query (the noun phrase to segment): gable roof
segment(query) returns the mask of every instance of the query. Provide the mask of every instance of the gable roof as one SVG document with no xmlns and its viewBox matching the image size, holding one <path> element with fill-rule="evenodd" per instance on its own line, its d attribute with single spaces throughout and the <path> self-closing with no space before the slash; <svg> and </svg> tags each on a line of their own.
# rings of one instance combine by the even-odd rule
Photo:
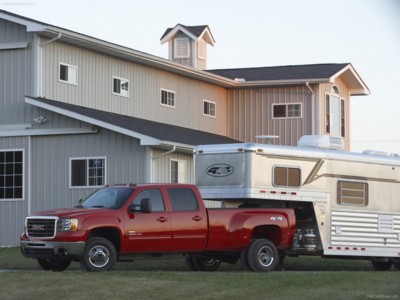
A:
<svg viewBox="0 0 400 300">
<path fill-rule="evenodd" d="M 51 111 L 85 122 L 104 128 L 111 130 L 136 138 L 140 140 L 141 145 L 151 145 L 155 146 L 176 145 L 186 149 L 190 149 L 197 145 L 204 144 L 237 143 L 238 141 L 224 136 L 172 125 L 108 112 L 90 108 L 74 105 L 52 100 L 41 98 L 25 97 L 25 102 L 32 105 Z"/>
<path fill-rule="evenodd" d="M 208 26 L 209 25 L 189 26 L 184 25 L 178 23 L 175 27 L 171 28 L 168 28 L 164 33 L 160 39 L 161 43 L 162 44 L 163 44 L 172 38 L 180 31 L 184 33 L 194 40 L 198 40 L 198 39 L 202 38 L 208 43 L 213 46 L 215 43 L 215 41 Z"/>
<path fill-rule="evenodd" d="M 367 95 L 370 93 L 368 88 L 361 78 L 350 63 L 339 63 L 335 64 L 331 63 L 329 64 L 288 65 L 286 66 L 263 67 L 247 68 L 225 69 L 206 70 L 207 72 L 235 80 L 240 82 L 245 86 L 247 81 L 249 85 L 254 85 L 255 83 L 268 82 L 272 85 L 282 84 L 305 83 L 333 82 L 338 77 L 342 77 L 348 86 L 351 95 Z"/>
</svg>

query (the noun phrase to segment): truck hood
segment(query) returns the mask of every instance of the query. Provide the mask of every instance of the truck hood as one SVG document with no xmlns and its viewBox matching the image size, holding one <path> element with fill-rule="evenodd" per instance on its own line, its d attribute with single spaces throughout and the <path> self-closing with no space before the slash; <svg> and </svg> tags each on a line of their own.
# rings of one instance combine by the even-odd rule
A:
<svg viewBox="0 0 400 300">
<path fill-rule="evenodd" d="M 59 219 L 66 218 L 77 218 L 81 216 L 86 216 L 94 214 L 98 214 L 100 211 L 104 212 L 109 211 L 109 209 L 103 208 L 63 208 L 61 209 L 57 209 L 46 211 L 39 212 L 31 214 L 30 217 L 39 216 L 55 216 L 61 218 Z"/>
</svg>

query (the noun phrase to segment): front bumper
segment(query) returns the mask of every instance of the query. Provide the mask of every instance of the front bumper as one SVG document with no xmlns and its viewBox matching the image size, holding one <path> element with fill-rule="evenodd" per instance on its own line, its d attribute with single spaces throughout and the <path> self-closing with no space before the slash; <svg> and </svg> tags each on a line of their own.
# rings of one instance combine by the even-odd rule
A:
<svg viewBox="0 0 400 300">
<path fill-rule="evenodd" d="M 35 241 L 20 241 L 20 245 L 21 249 L 23 255 L 28 258 L 45 259 L 61 259 L 68 258 L 77 259 L 81 258 L 84 252 L 85 242 L 57 242 Z"/>
</svg>

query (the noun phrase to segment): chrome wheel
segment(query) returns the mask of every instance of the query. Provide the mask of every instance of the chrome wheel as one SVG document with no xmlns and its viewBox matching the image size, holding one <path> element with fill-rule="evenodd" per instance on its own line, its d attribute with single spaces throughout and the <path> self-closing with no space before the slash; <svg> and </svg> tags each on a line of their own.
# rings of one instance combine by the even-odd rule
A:
<svg viewBox="0 0 400 300">
<path fill-rule="evenodd" d="M 110 259 L 110 253 L 106 247 L 99 245 L 90 249 L 88 254 L 89 256 L 89 261 L 91 265 L 97 268 L 101 268 L 105 266 L 106 266 Z"/>
</svg>

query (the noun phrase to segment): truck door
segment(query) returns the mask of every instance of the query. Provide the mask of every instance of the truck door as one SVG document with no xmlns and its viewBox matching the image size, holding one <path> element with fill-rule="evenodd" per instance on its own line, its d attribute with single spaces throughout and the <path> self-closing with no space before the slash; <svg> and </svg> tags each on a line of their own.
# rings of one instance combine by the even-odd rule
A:
<svg viewBox="0 0 400 300">
<path fill-rule="evenodd" d="M 189 188 L 168 188 L 167 190 L 171 208 L 171 222 L 172 242 L 171 247 L 172 251 L 187 252 L 204 250 L 206 246 L 208 228 L 207 230 L 207 215 L 204 206 L 200 206 L 196 197 L 192 190 Z"/>
<path fill-rule="evenodd" d="M 148 198 L 151 199 L 152 208 L 150 213 L 144 213 L 139 211 L 132 213 L 128 211 L 128 217 L 125 224 L 125 237 L 127 246 L 126 251 L 129 252 L 169 252 L 171 245 L 171 225 L 170 214 L 166 211 L 163 197 L 159 189 L 147 189 L 140 192 L 131 203 L 139 207 L 142 199 Z"/>
</svg>

